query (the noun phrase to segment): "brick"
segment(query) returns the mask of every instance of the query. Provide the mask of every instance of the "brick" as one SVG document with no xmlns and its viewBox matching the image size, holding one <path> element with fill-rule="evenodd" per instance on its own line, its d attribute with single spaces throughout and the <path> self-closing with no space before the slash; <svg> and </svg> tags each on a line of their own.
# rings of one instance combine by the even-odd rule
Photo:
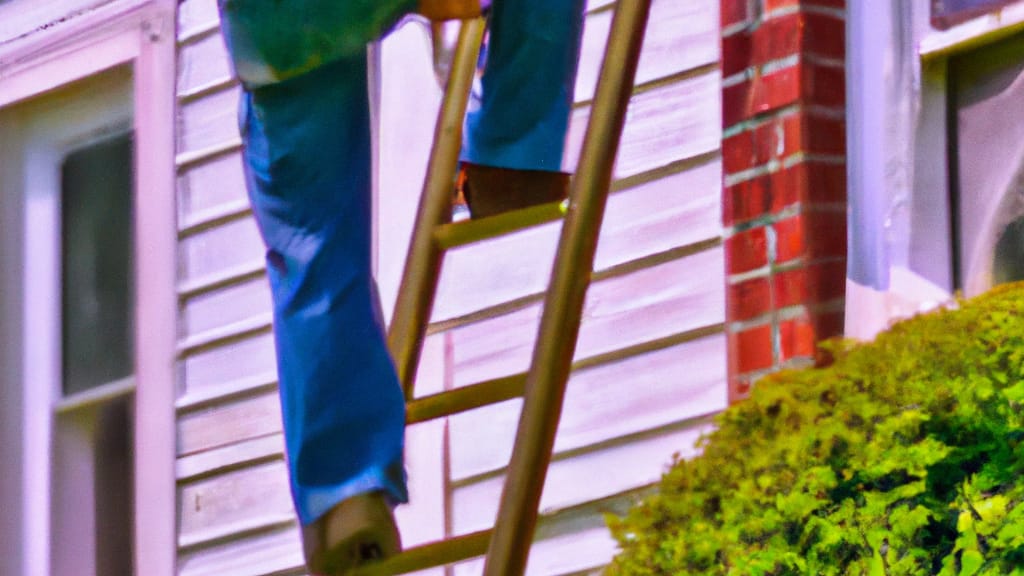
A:
<svg viewBox="0 0 1024 576">
<path fill-rule="evenodd" d="M 724 28 L 737 24 L 750 21 L 752 17 L 749 0 L 721 0 L 720 7 L 720 16 L 721 26 Z"/>
<path fill-rule="evenodd" d="M 766 214 L 771 210 L 772 202 L 771 179 L 769 175 L 765 175 L 730 186 L 725 188 L 723 199 L 723 224 L 727 226 L 743 223 Z"/>
<path fill-rule="evenodd" d="M 803 13 L 804 21 L 804 31 L 800 51 L 829 58 L 841 59 L 845 57 L 846 48 L 845 43 L 845 21 L 834 16 L 817 13 Z"/>
<path fill-rule="evenodd" d="M 846 214 L 842 212 L 805 212 L 780 221 L 773 225 L 776 236 L 776 252 L 774 262 L 779 264 L 788 262 L 801 258 L 808 258 L 812 259 L 834 257 L 844 257 L 846 253 Z"/>
<path fill-rule="evenodd" d="M 786 263 L 805 256 L 807 252 L 807 245 L 804 232 L 805 224 L 803 213 L 777 222 L 773 226 L 776 238 L 776 251 L 774 258 L 774 263 Z"/>
<path fill-rule="evenodd" d="M 801 71 L 801 97 L 804 102 L 823 106 L 834 107 L 845 106 L 845 69 L 841 67 L 809 63 L 803 62 L 799 67 Z"/>
<path fill-rule="evenodd" d="M 751 34 L 748 30 L 744 30 L 737 33 L 723 37 L 721 46 L 722 70 L 723 77 L 729 77 L 746 69 L 751 64 L 751 45 L 752 43 Z"/>
<path fill-rule="evenodd" d="M 801 165 L 806 174 L 807 188 L 803 201 L 813 205 L 846 204 L 847 198 L 847 170 L 845 165 L 826 164 L 818 162 L 809 162 Z"/>
<path fill-rule="evenodd" d="M 735 364 L 733 374 L 740 375 L 759 370 L 770 368 L 774 362 L 772 339 L 772 328 L 769 324 L 729 334 L 730 346 L 730 362 Z"/>
<path fill-rule="evenodd" d="M 772 192 L 772 201 L 771 212 L 776 213 L 788 207 L 799 203 L 807 205 L 832 206 L 846 203 L 846 165 L 827 164 L 819 161 L 810 160 L 801 162 L 772 174 L 771 181 L 767 186 Z"/>
<path fill-rule="evenodd" d="M 741 283 L 729 286 L 727 297 L 727 305 L 728 321 L 739 321 L 748 320 L 767 313 L 772 309 L 771 285 L 768 278 L 755 278 Z"/>
<path fill-rule="evenodd" d="M 766 20 L 752 33 L 752 42 L 750 60 L 752 65 L 760 65 L 796 54 L 800 51 L 804 25 L 804 14 L 798 12 Z"/>
<path fill-rule="evenodd" d="M 808 192 L 808 182 L 806 164 L 801 162 L 772 174 L 770 186 L 772 193 L 772 200 L 771 213 L 777 213 L 786 208 L 803 202 Z"/>
<path fill-rule="evenodd" d="M 802 65 L 783 68 L 763 75 L 755 69 L 753 77 L 735 85 L 723 89 L 723 127 L 727 128 L 740 122 L 799 102 L 804 90 L 804 82 L 802 78 Z"/>
<path fill-rule="evenodd" d="M 732 174 L 746 170 L 756 165 L 756 159 L 754 148 L 755 131 L 744 131 L 724 139 L 722 143 L 722 153 L 723 169 L 726 174 Z"/>
<path fill-rule="evenodd" d="M 801 124 L 799 128 L 800 140 L 799 149 L 810 153 L 836 155 L 844 155 L 846 148 L 846 140 L 845 121 L 838 119 L 807 114 L 801 116 Z"/>
<path fill-rule="evenodd" d="M 845 292 L 846 266 L 845 259 L 807 265 L 792 269 L 776 272 L 772 279 L 773 303 L 778 308 L 800 305 L 813 305 L 842 298 Z"/>
<path fill-rule="evenodd" d="M 727 396 L 728 403 L 731 405 L 743 400 L 749 397 L 752 387 L 750 380 L 748 378 L 736 377 L 730 377 L 729 382 Z"/>
<path fill-rule="evenodd" d="M 844 334 L 845 318 L 845 313 L 841 311 L 816 314 L 812 318 L 815 327 L 816 335 L 819 342 L 830 338 L 842 336 Z"/>
<path fill-rule="evenodd" d="M 814 326 L 808 317 L 800 317 L 795 319 L 781 322 L 779 326 L 780 350 L 781 356 L 780 361 L 784 362 L 796 358 L 814 358 L 817 340 Z"/>
<path fill-rule="evenodd" d="M 722 88 L 722 128 L 726 129 L 744 120 L 749 116 L 748 112 L 750 95 L 752 87 L 752 83 L 748 80 L 737 84 Z"/>
<path fill-rule="evenodd" d="M 804 219 L 804 232 L 808 249 L 808 256 L 813 259 L 824 258 L 845 257 L 847 249 L 847 217 L 845 212 L 821 212 L 811 211 L 803 214 Z"/>
<path fill-rule="evenodd" d="M 726 239 L 725 244 L 725 250 L 727 262 L 727 269 L 730 274 L 737 274 L 760 268 L 768 264 L 766 228 L 760 227 L 738 233 Z"/>
<path fill-rule="evenodd" d="M 820 313 L 809 313 L 792 320 L 780 323 L 780 343 L 781 363 L 796 358 L 813 358 L 815 366 L 821 367 L 830 365 L 834 360 L 831 354 L 819 346 L 821 342 L 836 337 L 841 337 L 843 334 L 845 315 L 843 311 Z"/>
<path fill-rule="evenodd" d="M 761 114 L 787 106 L 798 102 L 801 97 L 801 83 L 803 64 L 780 69 L 756 78 L 750 98 L 750 106 L 749 111 L 752 115 Z"/>
</svg>

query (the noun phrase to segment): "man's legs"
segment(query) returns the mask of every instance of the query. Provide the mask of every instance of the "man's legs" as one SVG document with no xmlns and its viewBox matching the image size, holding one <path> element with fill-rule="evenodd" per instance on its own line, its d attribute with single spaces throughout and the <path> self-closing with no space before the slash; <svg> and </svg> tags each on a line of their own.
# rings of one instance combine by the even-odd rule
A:
<svg viewBox="0 0 1024 576">
<path fill-rule="evenodd" d="M 290 479 L 296 509 L 302 524 L 307 526 L 351 496 L 381 491 L 393 503 L 407 501 L 402 460 L 404 425 L 404 400 L 386 345 L 379 304 L 370 264 L 371 190 L 370 130 L 365 55 L 327 65 L 286 81 L 253 90 L 244 95 L 241 112 L 247 182 L 253 208 L 268 249 L 267 266 L 273 297 L 278 366 Z"/>
<path fill-rule="evenodd" d="M 566 191 L 567 177 L 560 174 L 566 131 L 571 110 L 581 40 L 584 0 L 495 0 L 491 6 L 490 36 L 479 98 L 473 99 L 467 118 L 461 159 L 466 167 L 471 189 L 467 198 L 476 218 L 506 209 L 559 199 Z M 511 173 L 501 169 L 513 169 L 519 173 Z"/>
</svg>

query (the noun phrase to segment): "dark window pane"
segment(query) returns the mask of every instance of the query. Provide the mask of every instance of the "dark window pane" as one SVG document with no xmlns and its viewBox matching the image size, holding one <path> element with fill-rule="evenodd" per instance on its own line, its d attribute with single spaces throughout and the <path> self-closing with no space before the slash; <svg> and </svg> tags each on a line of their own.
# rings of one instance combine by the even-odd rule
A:
<svg viewBox="0 0 1024 576">
<path fill-rule="evenodd" d="M 993 268 L 993 283 L 998 284 L 1024 280 L 1024 216 L 1013 222 L 1004 230 L 996 244 Z"/>
<path fill-rule="evenodd" d="M 133 369 L 132 315 L 133 303 L 132 276 L 132 173 L 133 159 L 131 134 L 125 134 L 87 146 L 69 154 L 62 165 L 62 218 L 63 392 L 68 395 L 129 376 Z"/>
<path fill-rule="evenodd" d="M 95 468 L 96 574 L 106 576 L 132 576 L 133 536 L 133 454 L 132 439 L 133 422 L 132 413 L 132 397 L 127 395 L 99 408 L 97 416 L 95 435 Z"/>
</svg>

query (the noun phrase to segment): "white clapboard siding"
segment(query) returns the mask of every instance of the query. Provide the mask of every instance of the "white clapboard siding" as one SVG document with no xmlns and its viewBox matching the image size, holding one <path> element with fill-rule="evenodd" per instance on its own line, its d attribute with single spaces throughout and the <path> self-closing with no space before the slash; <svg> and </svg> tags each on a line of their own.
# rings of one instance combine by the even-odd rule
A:
<svg viewBox="0 0 1024 576">
<path fill-rule="evenodd" d="M 277 371 L 272 336 L 268 333 L 256 337 L 233 342 L 188 356 L 183 361 L 183 394 L 200 394 L 205 390 L 226 385 L 239 380 L 246 380 Z"/>
<path fill-rule="evenodd" d="M 718 60 L 719 46 L 718 40 L 719 28 L 717 11 L 709 10 L 703 3 L 672 0 L 655 0 L 652 4 L 650 21 L 657 24 L 648 27 L 637 72 L 636 83 L 643 84 L 653 80 L 714 63 Z M 613 14 L 612 10 L 603 10 L 588 16 L 582 45 L 574 100 L 580 102 L 592 99 Z"/>
<path fill-rule="evenodd" d="M 600 280 L 591 285 L 584 305 L 582 325 L 576 351 L 576 359 L 583 359 L 676 334 L 721 323 L 724 318 L 723 287 L 714 282 L 722 277 L 720 247 L 623 275 Z M 453 331 L 454 384 L 458 386 L 526 370 L 535 338 L 541 305 L 537 303 L 518 311 L 464 326 Z"/>
<path fill-rule="evenodd" d="M 579 449 L 651 429 L 706 415 L 724 408 L 725 399 L 720 391 L 725 379 L 725 344 L 723 336 L 717 335 L 578 371 L 573 374 L 567 391 L 563 418 L 560 424 L 555 446 L 556 453 Z M 522 400 L 516 399 L 451 417 L 451 478 L 455 482 L 504 468 L 508 461 Z"/>
<path fill-rule="evenodd" d="M 260 277 L 231 286 L 215 292 L 199 295 L 188 300 L 182 311 L 182 330 L 184 336 L 193 336 L 263 315 L 271 309 L 269 285 L 265 277 Z"/>
<path fill-rule="evenodd" d="M 237 109 L 240 96 L 240 89 L 237 85 L 181 104 L 179 110 L 180 131 L 179 136 L 179 153 L 189 153 L 208 148 L 238 138 L 238 116 Z"/>
<path fill-rule="evenodd" d="M 217 405 L 185 414 L 179 419 L 178 432 L 178 453 L 184 455 L 203 451 L 239 442 L 253 438 L 281 432 L 280 402 L 276 391 L 272 390 L 224 405 Z"/>
<path fill-rule="evenodd" d="M 187 484 L 180 489 L 179 545 L 184 546 L 194 546 L 230 535 L 234 531 L 251 529 L 291 519 L 293 514 L 292 505 L 284 460 L 278 460 L 228 472 Z"/>
<path fill-rule="evenodd" d="M 704 74 L 663 85 L 654 86 L 636 94 L 631 99 L 614 172 L 615 178 L 623 178 L 661 167 L 680 159 L 692 157 L 715 150 L 719 147 L 721 138 L 720 73 L 715 69 Z M 590 112 L 589 106 L 574 111 L 569 130 L 564 166 L 571 170 L 576 166 Z"/>
<path fill-rule="evenodd" d="M 720 232 L 721 206 L 718 191 L 721 175 L 720 163 L 715 159 L 675 174 L 671 174 L 610 195 L 596 256 L 595 269 L 600 271 L 649 255 L 717 238 Z M 558 222 L 451 251 L 444 265 L 432 320 L 441 321 L 467 315 L 506 302 L 543 292 L 547 284 L 561 226 Z"/>
<path fill-rule="evenodd" d="M 567 575 L 599 570 L 616 551 L 601 514 L 618 513 L 655 482 L 674 453 L 692 454 L 693 443 L 725 401 L 724 280 L 721 241 L 720 83 L 717 0 L 655 0 L 631 102 L 576 354 L 580 366 L 573 372 L 542 504 L 545 511 L 528 566 L 529 575 Z M 246 202 L 236 111 L 239 92 L 217 28 L 217 0 L 182 0 L 178 15 L 178 194 L 181 394 L 178 402 L 179 574 L 190 576 L 305 575 L 287 482 L 270 321 L 270 296 L 263 270 L 264 251 Z M 423 395 L 526 369 L 560 223 L 552 224 L 453 251 L 446 262 L 431 331 L 422 356 L 416 393 Z M 407 546 L 489 526 L 493 520 L 521 401 L 514 400 L 408 428 L 406 442 L 411 504 L 398 508 L 397 517 Z M 378 116 L 381 139 L 376 258 L 386 309 L 393 302 L 438 100 L 422 29 L 408 28 L 383 51 L 385 95 Z M 576 164 L 612 13 L 610 0 L 590 0 L 565 166 Z M 455 565 L 454 575 L 480 574 L 481 558 Z"/>
<path fill-rule="evenodd" d="M 247 200 L 241 158 L 239 153 L 232 153 L 197 165 L 179 173 L 177 188 L 179 207 L 179 227 L 185 226 L 202 214 L 218 211 L 228 206 L 234 206 Z"/>
<path fill-rule="evenodd" d="M 179 279 L 186 281 L 193 280 L 254 261 L 262 259 L 265 252 L 259 234 L 258 228 L 253 218 L 249 217 L 222 225 L 185 238 L 179 243 L 181 263 Z"/>
<path fill-rule="evenodd" d="M 242 540 L 233 540 L 182 552 L 178 560 L 178 573 L 182 576 L 251 576 L 271 574 L 304 574 L 300 571 L 303 564 L 298 525 L 291 525 L 262 532 Z"/>
<path fill-rule="evenodd" d="M 179 53 L 178 67 L 177 88 L 179 94 L 189 96 L 204 88 L 229 82 L 232 74 L 230 60 L 224 43 L 219 35 L 214 34 L 198 38 Z"/>
</svg>

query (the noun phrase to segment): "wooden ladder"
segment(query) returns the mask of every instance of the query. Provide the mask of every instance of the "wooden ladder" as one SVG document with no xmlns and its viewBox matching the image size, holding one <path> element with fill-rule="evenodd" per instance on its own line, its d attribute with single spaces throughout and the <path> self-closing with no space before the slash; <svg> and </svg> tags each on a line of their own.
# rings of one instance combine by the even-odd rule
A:
<svg viewBox="0 0 1024 576">
<path fill-rule="evenodd" d="M 462 138 L 462 125 L 486 24 L 480 19 L 463 22 L 436 128 L 425 182 L 387 341 L 407 398 L 407 422 L 411 424 L 440 418 L 518 397 L 525 398 L 494 528 L 418 546 L 385 561 L 361 568 L 356 574 L 366 576 L 407 573 L 466 560 L 486 553 L 485 576 L 520 576 L 524 573 L 538 517 L 540 498 L 551 457 L 579 329 L 585 294 L 590 282 L 597 243 L 616 156 L 652 0 L 618 0 L 579 162 L 571 183 L 568 207 L 556 202 L 481 219 L 451 223 L 451 194 Z M 564 221 L 529 371 L 419 398 L 413 398 L 415 374 L 435 298 L 444 251 L 565 217 Z"/>
</svg>

